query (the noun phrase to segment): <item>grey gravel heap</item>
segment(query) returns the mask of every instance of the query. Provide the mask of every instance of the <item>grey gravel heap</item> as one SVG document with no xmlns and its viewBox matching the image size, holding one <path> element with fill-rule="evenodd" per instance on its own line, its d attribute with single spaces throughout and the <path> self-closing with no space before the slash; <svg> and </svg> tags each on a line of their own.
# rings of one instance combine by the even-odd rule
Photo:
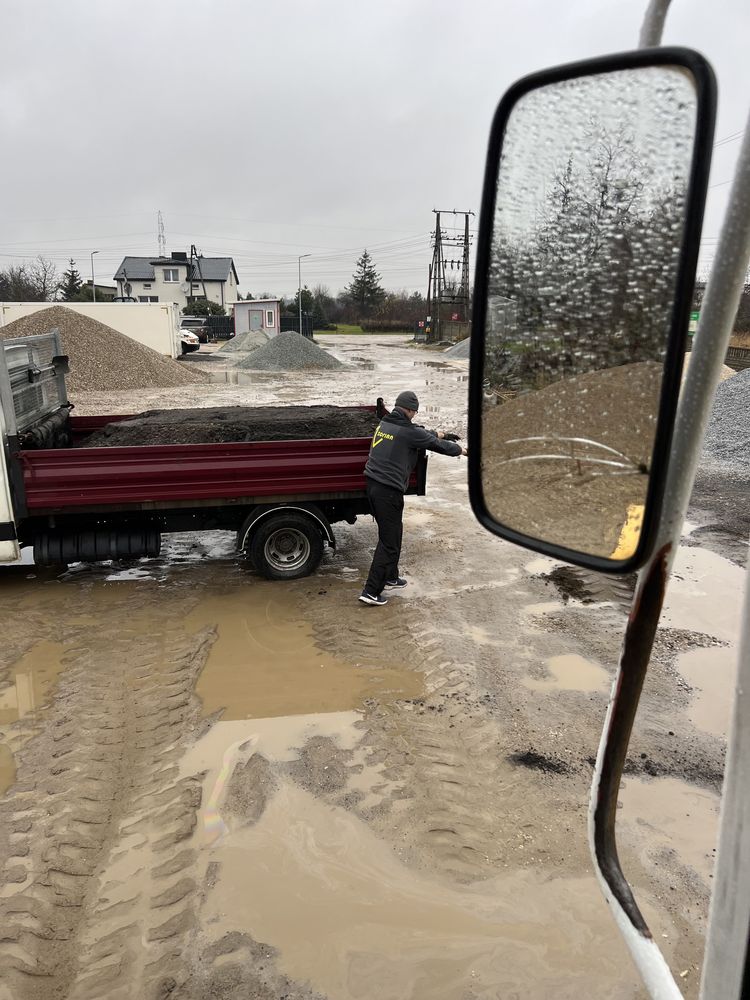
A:
<svg viewBox="0 0 750 1000">
<path fill-rule="evenodd" d="M 254 330 L 241 333 L 227 341 L 219 350 L 217 353 L 224 353 L 249 352 L 263 346 L 269 342 L 269 338 L 267 334 L 259 330 Z"/>
<path fill-rule="evenodd" d="M 721 382 L 718 386 L 705 439 L 701 466 L 704 471 L 714 470 L 730 477 L 747 477 L 750 470 L 750 369 L 746 369 Z"/>
<path fill-rule="evenodd" d="M 335 369 L 343 367 L 342 363 L 308 339 L 293 331 L 281 332 L 265 345 L 252 352 L 248 357 L 240 361 L 237 367 L 269 371 L 293 371 L 323 369 Z"/>
<path fill-rule="evenodd" d="M 206 376 L 197 369 L 190 368 L 139 343 L 98 321 L 61 306 L 53 306 L 11 322 L 0 329 L 0 339 L 10 339 L 44 334 L 56 329 L 60 332 L 63 350 L 69 357 L 70 371 L 66 378 L 67 389 L 74 395 L 83 392 L 174 387 L 204 381 Z"/>
<path fill-rule="evenodd" d="M 469 359 L 470 351 L 470 338 L 467 338 L 461 341 L 444 351 L 445 356 L 460 359 Z"/>
</svg>

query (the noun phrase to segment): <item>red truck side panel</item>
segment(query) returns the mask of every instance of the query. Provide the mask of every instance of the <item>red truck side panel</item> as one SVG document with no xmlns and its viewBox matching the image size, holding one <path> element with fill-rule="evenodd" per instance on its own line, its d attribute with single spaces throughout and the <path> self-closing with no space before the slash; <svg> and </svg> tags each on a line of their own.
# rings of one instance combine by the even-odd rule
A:
<svg viewBox="0 0 750 1000">
<path fill-rule="evenodd" d="M 370 438 L 337 439 L 244 443 L 63 449 L 24 451 L 17 454 L 22 467 L 26 503 L 29 513 L 79 507 L 112 506 L 141 503 L 216 499 L 219 503 L 242 497 L 317 494 L 365 493 L 364 469 L 370 445 Z"/>
</svg>

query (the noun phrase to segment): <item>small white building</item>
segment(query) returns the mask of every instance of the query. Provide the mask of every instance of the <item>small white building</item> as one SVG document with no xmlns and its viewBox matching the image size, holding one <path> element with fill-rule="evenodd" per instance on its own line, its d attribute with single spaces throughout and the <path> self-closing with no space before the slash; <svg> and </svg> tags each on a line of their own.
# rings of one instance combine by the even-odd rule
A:
<svg viewBox="0 0 750 1000">
<path fill-rule="evenodd" d="M 235 302 L 233 307 L 234 315 L 234 329 L 236 335 L 252 330 L 261 330 L 270 337 L 276 336 L 280 331 L 280 299 L 258 299 L 246 301 Z"/>
<path fill-rule="evenodd" d="M 192 257 L 192 264 L 188 254 L 183 252 L 173 252 L 170 257 L 156 258 L 127 256 L 113 276 L 117 284 L 117 295 L 126 298 L 133 298 L 140 302 L 163 302 L 176 304 L 181 312 L 190 300 L 207 299 L 223 306 L 227 314 L 231 314 L 232 306 L 238 299 L 238 277 L 232 258 Z"/>
</svg>

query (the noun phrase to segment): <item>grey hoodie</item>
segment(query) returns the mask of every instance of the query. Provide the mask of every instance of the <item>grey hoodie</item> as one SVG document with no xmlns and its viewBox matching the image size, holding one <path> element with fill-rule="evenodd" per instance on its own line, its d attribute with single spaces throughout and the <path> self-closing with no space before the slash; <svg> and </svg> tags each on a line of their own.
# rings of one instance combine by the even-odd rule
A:
<svg viewBox="0 0 750 1000">
<path fill-rule="evenodd" d="M 409 479 L 417 461 L 419 451 L 425 449 L 456 457 L 463 453 L 460 444 L 439 439 L 435 432 L 413 424 L 401 410 L 395 409 L 388 415 L 383 417 L 374 434 L 368 460 L 364 471 L 367 477 L 405 493 L 408 488 Z"/>
</svg>

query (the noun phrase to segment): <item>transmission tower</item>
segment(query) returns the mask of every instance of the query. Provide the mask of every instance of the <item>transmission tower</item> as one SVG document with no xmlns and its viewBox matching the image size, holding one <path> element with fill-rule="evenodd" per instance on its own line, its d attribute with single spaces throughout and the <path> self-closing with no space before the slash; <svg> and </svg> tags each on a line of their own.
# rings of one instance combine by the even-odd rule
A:
<svg viewBox="0 0 750 1000">
<path fill-rule="evenodd" d="M 165 229 L 162 213 L 159 209 L 157 218 L 158 236 L 158 254 L 161 259 L 167 257 Z"/>
<path fill-rule="evenodd" d="M 472 239 L 469 229 L 469 217 L 474 215 L 472 211 L 445 210 L 432 210 L 436 217 L 435 231 L 432 236 L 433 255 L 429 270 L 427 301 L 427 311 L 431 321 L 428 339 L 432 341 L 441 341 L 445 329 L 457 332 L 460 338 L 468 333 L 468 326 L 470 319 L 470 250 Z M 464 217 L 463 233 L 455 226 L 451 229 L 443 228 L 440 215 L 451 215 Z"/>
</svg>

